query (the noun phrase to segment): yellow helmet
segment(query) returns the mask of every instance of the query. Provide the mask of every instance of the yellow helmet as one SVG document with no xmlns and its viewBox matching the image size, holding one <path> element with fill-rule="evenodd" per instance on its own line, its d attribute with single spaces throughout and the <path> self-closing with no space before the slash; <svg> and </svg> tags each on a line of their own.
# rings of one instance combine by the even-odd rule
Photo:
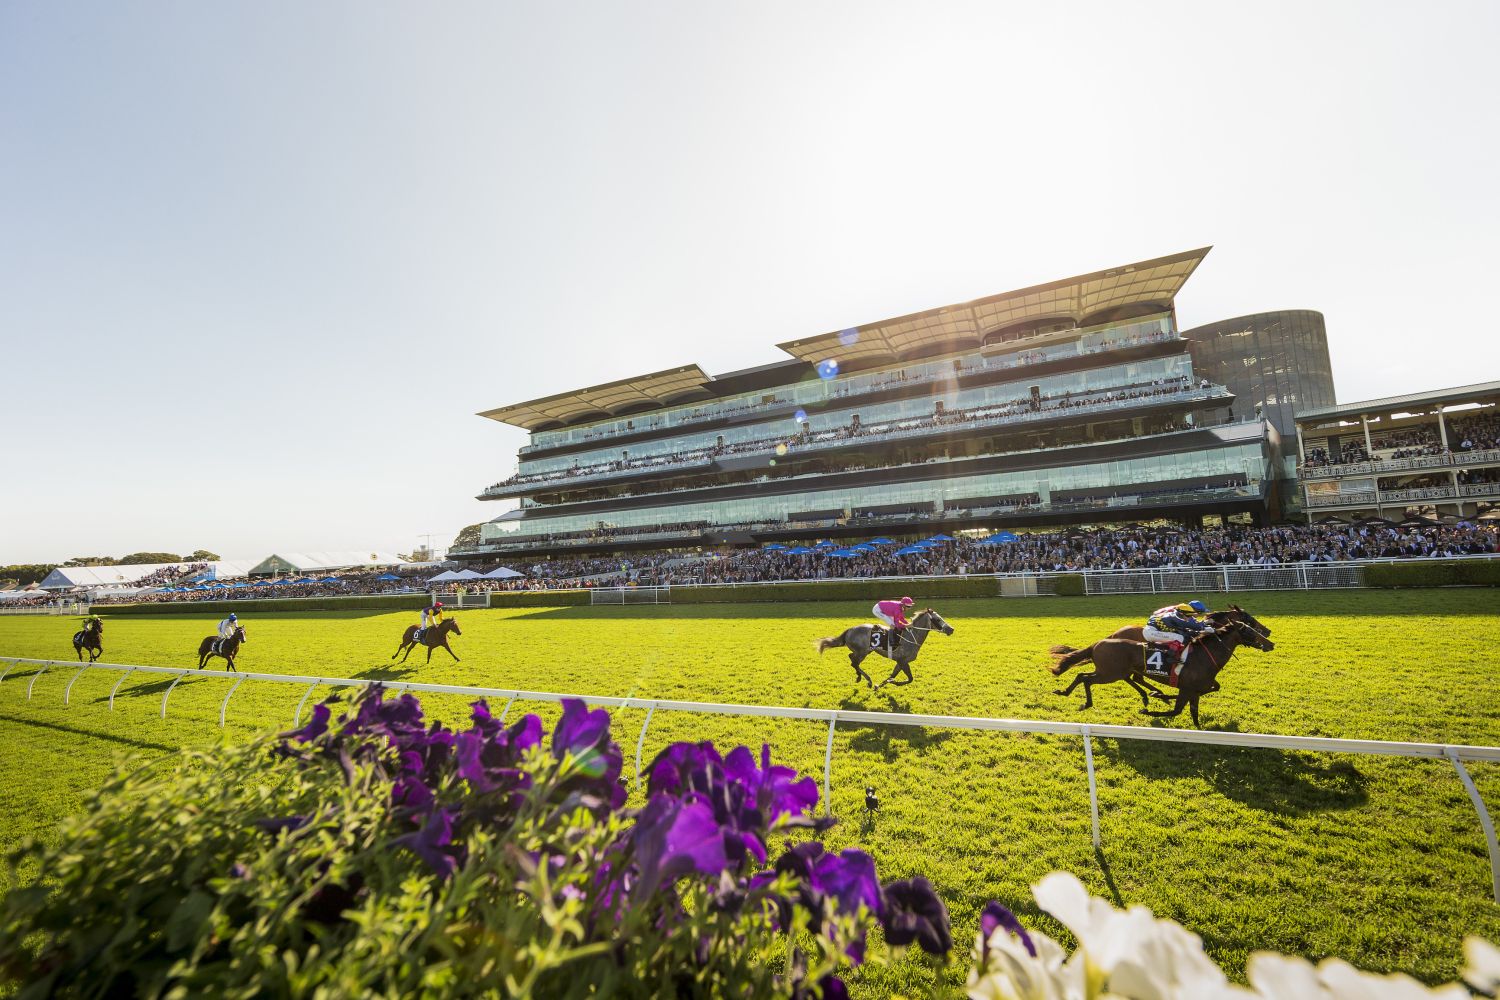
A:
<svg viewBox="0 0 1500 1000">
<path fill-rule="evenodd" d="M 1184 603 L 1180 603 L 1175 610 L 1181 613 L 1192 615 L 1192 614 L 1196 614 L 1196 610 L 1190 604 Z"/>
</svg>

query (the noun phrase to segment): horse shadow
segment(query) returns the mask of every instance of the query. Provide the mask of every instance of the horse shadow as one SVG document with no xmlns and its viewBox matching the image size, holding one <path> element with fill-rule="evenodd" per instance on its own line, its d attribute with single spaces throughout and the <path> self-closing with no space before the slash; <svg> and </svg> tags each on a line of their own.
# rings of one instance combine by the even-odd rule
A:
<svg viewBox="0 0 1500 1000">
<path fill-rule="evenodd" d="M 170 677 L 144 684 L 134 685 L 127 683 L 118 690 L 118 697 L 123 698 L 143 697 L 163 693 L 175 683 L 180 680 L 178 691 L 182 689 L 204 676 L 208 676 L 208 671 L 204 671 L 201 675 Z M 94 703 L 107 703 L 110 699 L 109 694 L 102 694 L 94 699 Z"/>
<path fill-rule="evenodd" d="M 952 737 L 952 731 L 915 726 L 870 724 L 856 724 L 840 722 L 840 726 L 854 730 L 849 746 L 858 752 L 879 754 L 886 764 L 893 763 L 904 753 L 939 746 Z M 871 706 L 853 696 L 845 697 L 840 704 L 841 710 L 868 712 L 884 711 L 907 715 L 910 711 L 909 703 L 898 701 L 890 695 L 883 695 L 885 704 Z"/>
<path fill-rule="evenodd" d="M 378 666 L 351 674 L 352 678 L 383 681 L 400 679 L 417 672 L 417 668 L 413 666 Z"/>
<path fill-rule="evenodd" d="M 1261 811 L 1287 816 L 1296 816 L 1362 807 L 1368 802 L 1367 777 L 1347 758 L 1330 759 L 1327 755 L 1259 748 L 1202 747 L 1127 739 L 1116 741 L 1115 757 L 1147 778 L 1197 778 L 1209 782 L 1221 795 Z M 1239 726 L 1231 724 L 1218 731 L 1239 732 Z"/>
</svg>

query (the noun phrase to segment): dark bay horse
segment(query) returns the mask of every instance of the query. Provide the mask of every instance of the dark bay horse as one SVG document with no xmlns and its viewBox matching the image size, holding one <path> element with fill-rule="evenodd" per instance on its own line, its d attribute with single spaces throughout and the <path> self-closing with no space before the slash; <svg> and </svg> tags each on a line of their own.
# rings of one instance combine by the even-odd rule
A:
<svg viewBox="0 0 1500 1000">
<path fill-rule="evenodd" d="M 841 647 L 849 649 L 849 660 L 856 674 L 856 684 L 861 678 L 876 691 L 888 683 L 898 687 L 908 684 L 914 680 L 910 665 L 916 658 L 929 633 L 936 630 L 951 637 L 955 630 L 937 612 L 929 608 L 914 616 L 903 637 L 895 642 L 896 650 L 875 646 L 871 640 L 877 626 L 865 624 L 852 627 L 835 637 L 821 638 L 815 643 L 820 654 L 829 648 Z M 878 685 L 874 684 L 872 676 L 861 669 L 861 662 L 872 653 L 877 653 L 891 659 L 894 665 L 890 675 Z M 906 680 L 897 682 L 896 675 L 904 673 Z M 894 638 L 893 630 L 883 630 L 888 637 Z"/>
<path fill-rule="evenodd" d="M 1229 622 L 1243 622 L 1263 637 L 1269 638 L 1271 631 L 1247 611 L 1237 605 L 1232 604 L 1226 609 L 1208 613 L 1205 618 L 1213 627 L 1217 628 Z M 1138 642 L 1144 642 L 1144 627 L 1137 625 L 1123 627 L 1112 633 L 1108 638 L 1128 640 Z M 1133 681 L 1138 691 L 1143 686 L 1153 697 L 1163 700 L 1172 700 L 1172 697 L 1159 690 L 1141 676 Z M 1053 655 L 1070 653 L 1074 648 L 1065 646 L 1055 646 L 1050 651 Z M 1211 690 L 1220 690 L 1216 682 Z"/>
<path fill-rule="evenodd" d="M 81 630 L 74 634 L 72 641 L 77 657 L 81 661 L 85 650 L 89 651 L 89 663 L 95 662 L 102 654 L 102 620 L 95 616 L 91 616 L 85 620 Z"/>
<path fill-rule="evenodd" d="M 1230 621 L 1194 640 L 1177 679 L 1178 689 L 1174 709 L 1155 713 L 1148 710 L 1147 692 L 1141 687 L 1148 647 L 1143 643 L 1111 638 L 1102 640 L 1090 647 L 1054 654 L 1056 662 L 1050 669 L 1055 677 L 1081 663 L 1093 661 L 1093 672 L 1078 675 L 1067 688 L 1056 690 L 1055 694 L 1066 697 L 1080 684 L 1085 685 L 1085 701 L 1080 710 L 1092 707 L 1092 685 L 1124 680 L 1140 693 L 1143 703 L 1142 714 L 1160 717 L 1175 717 L 1189 706 L 1194 726 L 1199 729 L 1198 706 L 1201 696 L 1217 689 L 1217 676 L 1232 656 L 1235 649 L 1242 644 L 1263 651 L 1274 650 L 1274 643 L 1244 622 Z"/>
<path fill-rule="evenodd" d="M 429 663 L 434 650 L 440 647 L 448 651 L 455 661 L 459 663 L 459 659 L 448 644 L 447 636 L 449 632 L 461 636 L 461 631 L 454 619 L 447 619 L 427 629 L 420 643 L 427 648 L 427 662 Z M 391 656 L 392 660 L 401 655 L 403 664 L 410 651 L 418 645 L 415 637 L 419 627 L 414 625 L 406 628 L 397 651 Z M 404 650 L 406 655 L 402 656 Z"/>
<path fill-rule="evenodd" d="M 238 672 L 234 661 L 241 645 L 247 641 L 244 627 L 238 624 L 229 637 L 221 639 L 213 635 L 203 638 L 198 651 L 199 658 L 198 669 L 202 670 L 209 659 L 216 656 L 224 658 L 227 665 L 226 669 Z"/>
</svg>

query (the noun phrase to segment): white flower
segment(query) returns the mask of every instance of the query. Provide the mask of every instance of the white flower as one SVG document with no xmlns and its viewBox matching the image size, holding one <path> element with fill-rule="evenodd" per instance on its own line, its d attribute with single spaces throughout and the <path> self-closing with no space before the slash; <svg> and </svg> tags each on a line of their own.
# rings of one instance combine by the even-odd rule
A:
<svg viewBox="0 0 1500 1000">
<path fill-rule="evenodd" d="M 1084 967 L 1082 961 L 1070 961 L 1061 946 L 1046 936 L 1034 931 L 1027 932 L 1037 955 L 1032 956 L 1023 943 L 1004 928 L 998 928 L 988 941 L 988 956 L 984 957 L 984 942 L 976 935 L 975 966 L 969 975 L 968 994 L 973 1000 L 1082 1000 L 1085 996 Z"/>
<path fill-rule="evenodd" d="M 1136 906 L 1121 912 L 1102 899 L 1091 897 L 1078 879 L 1069 873 L 1053 872 L 1032 888 L 1038 904 L 1076 934 L 1089 967 L 1090 986 L 1107 987 L 1109 993 L 1138 1000 L 1196 999 L 1212 995 L 1232 995 L 1223 972 L 1203 953 L 1201 939 L 1173 921 L 1156 919 L 1147 908 Z"/>
<path fill-rule="evenodd" d="M 1406 975 L 1379 975 L 1361 971 L 1341 960 L 1327 959 L 1315 968 L 1304 959 L 1259 952 L 1252 955 L 1247 966 L 1247 975 L 1257 994 L 1267 1000 L 1470 1000 L 1469 991 L 1454 983 L 1433 990 Z"/>
<path fill-rule="evenodd" d="M 1482 992 L 1493 995 L 1500 991 L 1500 948 L 1477 937 L 1470 936 L 1465 939 L 1464 944 L 1466 967 L 1463 978 L 1473 988 Z"/>
</svg>

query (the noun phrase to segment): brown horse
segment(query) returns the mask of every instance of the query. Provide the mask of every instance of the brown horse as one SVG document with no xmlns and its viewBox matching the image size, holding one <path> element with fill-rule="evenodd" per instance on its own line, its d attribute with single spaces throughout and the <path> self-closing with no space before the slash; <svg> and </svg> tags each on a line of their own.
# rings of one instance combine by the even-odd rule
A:
<svg viewBox="0 0 1500 1000">
<path fill-rule="evenodd" d="M 1142 714 L 1158 717 L 1174 717 L 1190 706 L 1194 728 L 1200 727 L 1198 712 L 1199 698 L 1217 688 L 1217 676 L 1241 644 L 1263 651 L 1274 650 L 1274 643 L 1244 622 L 1231 621 L 1194 639 L 1178 676 L 1175 706 L 1170 711 L 1153 712 L 1148 709 L 1149 701 L 1142 684 L 1148 647 L 1143 643 L 1111 638 L 1103 640 L 1090 647 L 1054 654 L 1055 662 L 1050 669 L 1055 677 L 1081 663 L 1093 661 L 1095 671 L 1077 676 L 1068 687 L 1053 692 L 1060 696 L 1067 696 L 1080 684 L 1085 685 L 1085 701 L 1080 710 L 1092 707 L 1092 685 L 1124 680 L 1140 693 L 1143 703 Z"/>
<path fill-rule="evenodd" d="M 238 624 L 229 637 L 221 639 L 216 636 L 205 637 L 200 644 L 198 652 L 199 658 L 198 669 L 204 669 L 206 662 L 216 656 L 226 659 L 226 670 L 238 671 L 234 661 L 240 646 L 247 641 L 244 627 Z"/>
<path fill-rule="evenodd" d="M 929 633 L 936 630 L 951 637 L 955 630 L 936 612 L 930 607 L 913 617 L 905 635 L 895 642 L 896 650 L 886 649 L 895 633 L 891 630 L 882 630 L 888 641 L 878 648 L 872 641 L 877 626 L 867 624 L 851 627 L 835 637 L 817 639 L 816 648 L 820 654 L 828 648 L 844 647 L 850 650 L 849 657 L 856 674 L 855 684 L 862 679 L 876 691 L 887 683 L 900 687 L 914 681 L 910 665 L 916 658 Z M 861 662 L 872 653 L 878 653 L 892 660 L 894 665 L 890 675 L 878 685 L 874 684 L 873 677 L 861 669 Z M 903 682 L 894 679 L 903 672 L 906 678 Z"/>
<path fill-rule="evenodd" d="M 1272 631 L 1239 606 L 1231 604 L 1228 609 L 1208 613 L 1205 618 L 1215 629 L 1231 621 L 1242 622 L 1267 639 Z M 1138 642 L 1144 642 L 1144 628 L 1139 625 L 1122 627 L 1111 634 L 1108 638 L 1128 640 Z M 1152 696 L 1161 700 L 1172 700 L 1172 696 L 1167 695 L 1142 677 L 1137 677 L 1134 683 L 1139 691 L 1143 686 Z M 1050 651 L 1053 655 L 1071 653 L 1074 647 L 1055 646 Z M 1217 681 L 1211 690 L 1220 690 Z"/>
<path fill-rule="evenodd" d="M 102 621 L 97 617 L 91 616 L 83 623 L 83 628 L 74 635 L 72 641 L 77 657 L 81 661 L 85 650 L 89 651 L 89 662 L 94 663 L 102 654 Z"/>
<path fill-rule="evenodd" d="M 429 663 L 434 650 L 440 647 L 448 651 L 455 661 L 459 663 L 459 659 L 448 644 L 447 636 L 449 631 L 461 637 L 462 633 L 454 619 L 446 619 L 438 624 L 428 627 L 420 642 L 427 648 L 427 662 Z M 416 634 L 419 627 L 414 625 L 406 628 L 397 651 L 392 656 L 392 660 L 401 655 L 403 664 L 410 651 L 417 646 Z M 406 655 L 402 656 L 404 650 Z"/>
</svg>

